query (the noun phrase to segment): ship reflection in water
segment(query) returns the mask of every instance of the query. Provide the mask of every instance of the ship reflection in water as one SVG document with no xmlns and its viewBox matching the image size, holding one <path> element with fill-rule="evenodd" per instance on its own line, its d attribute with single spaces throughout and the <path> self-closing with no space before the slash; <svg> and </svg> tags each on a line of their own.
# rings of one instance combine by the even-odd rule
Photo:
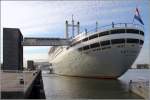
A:
<svg viewBox="0 0 150 100">
<path fill-rule="evenodd" d="M 97 99 L 140 99 L 141 97 L 131 92 L 129 92 L 128 87 L 129 86 L 125 83 L 128 81 L 127 78 L 123 78 L 126 80 L 119 79 L 121 80 L 111 80 L 93 79 L 85 78 L 73 77 L 69 77 L 61 76 L 53 74 L 43 73 L 43 77 L 45 93 L 47 97 L 46 97 L 47 99 L 64 98 L 80 98 Z M 133 77 L 134 73 L 131 71 L 130 70 L 128 75 L 131 75 L 131 72 Z M 135 75 L 137 75 L 136 73 Z"/>
</svg>

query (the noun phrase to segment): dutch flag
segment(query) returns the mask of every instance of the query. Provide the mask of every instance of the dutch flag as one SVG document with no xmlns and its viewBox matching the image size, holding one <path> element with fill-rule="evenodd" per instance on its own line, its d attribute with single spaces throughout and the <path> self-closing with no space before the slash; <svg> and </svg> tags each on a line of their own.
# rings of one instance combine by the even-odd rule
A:
<svg viewBox="0 0 150 100">
<path fill-rule="evenodd" d="M 136 8 L 136 14 L 135 12 L 134 18 L 140 22 L 140 23 L 144 25 L 144 24 L 141 18 L 138 8 Z"/>
</svg>

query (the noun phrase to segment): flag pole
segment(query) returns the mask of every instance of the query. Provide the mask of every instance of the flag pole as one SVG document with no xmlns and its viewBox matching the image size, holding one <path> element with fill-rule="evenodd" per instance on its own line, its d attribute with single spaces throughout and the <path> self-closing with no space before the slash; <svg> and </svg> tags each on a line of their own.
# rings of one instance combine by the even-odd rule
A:
<svg viewBox="0 0 150 100">
<path fill-rule="evenodd" d="M 135 15 L 134 16 L 132 21 L 132 25 L 134 23 Z M 138 4 L 136 2 L 136 7 L 134 8 L 138 8 Z"/>
</svg>

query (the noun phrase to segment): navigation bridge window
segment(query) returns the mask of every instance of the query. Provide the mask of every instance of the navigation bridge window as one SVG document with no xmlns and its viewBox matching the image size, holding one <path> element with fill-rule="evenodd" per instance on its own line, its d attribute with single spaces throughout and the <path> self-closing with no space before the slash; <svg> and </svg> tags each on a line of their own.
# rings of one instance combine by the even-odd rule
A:
<svg viewBox="0 0 150 100">
<path fill-rule="evenodd" d="M 99 37 L 98 36 L 98 34 L 95 34 L 91 36 L 90 35 L 89 40 Z"/>
<path fill-rule="evenodd" d="M 139 43 L 139 39 L 127 39 L 127 43 Z"/>
<path fill-rule="evenodd" d="M 113 44 L 116 44 L 125 43 L 125 39 L 115 39 L 111 40 L 112 45 Z"/>
<path fill-rule="evenodd" d="M 111 34 L 116 34 L 125 33 L 125 29 L 118 29 L 114 30 L 111 30 Z"/>
<path fill-rule="evenodd" d="M 107 35 L 109 35 L 109 31 L 107 31 L 99 33 L 99 37 Z"/>
<path fill-rule="evenodd" d="M 139 30 L 133 29 L 127 29 L 127 31 L 126 29 L 127 33 L 139 34 Z"/>
<path fill-rule="evenodd" d="M 103 46 L 110 45 L 110 41 L 108 39 L 107 41 L 103 41 L 101 42 L 101 46 Z"/>
<path fill-rule="evenodd" d="M 140 40 L 140 41 L 141 46 L 144 42 L 143 40 Z"/>
<path fill-rule="evenodd" d="M 139 34 L 144 35 L 144 32 L 142 31 L 139 32 L 141 33 Z"/>
</svg>

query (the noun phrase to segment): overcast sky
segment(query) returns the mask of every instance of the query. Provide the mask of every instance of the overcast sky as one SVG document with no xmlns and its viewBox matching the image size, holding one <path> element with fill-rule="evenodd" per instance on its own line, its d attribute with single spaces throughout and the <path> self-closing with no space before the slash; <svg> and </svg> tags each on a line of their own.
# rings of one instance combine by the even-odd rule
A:
<svg viewBox="0 0 150 100">
<path fill-rule="evenodd" d="M 14 28 L 20 28 L 21 31 L 24 37 L 64 37 L 65 27 L 65 20 L 67 20 L 71 21 L 71 16 L 73 13 L 75 21 L 80 21 L 81 25 L 81 30 L 82 32 L 84 28 L 90 29 L 89 30 L 95 27 L 95 22 L 98 21 L 100 27 L 101 26 L 113 23 L 112 22 L 112 21 L 116 23 L 123 23 L 127 22 L 130 23 L 132 22 L 135 11 L 136 6 L 139 8 L 141 16 L 144 22 L 145 32 L 145 41 L 144 46 L 141 53 L 136 62 L 141 63 L 141 62 L 146 63 L 148 63 L 150 59 L 149 58 L 150 53 L 149 52 L 150 28 L 148 28 L 150 25 L 148 18 L 150 18 L 149 10 L 150 8 L 150 1 L 148 0 L 139 0 L 137 1 L 133 0 L 131 1 L 127 0 L 121 1 L 116 0 L 112 1 L 2 1 L 1 4 L 1 28 L 5 27 Z M 32 59 L 47 59 L 48 57 L 48 51 L 49 47 L 24 47 L 24 58 L 25 60 Z M 139 24 L 136 20 L 135 23 Z"/>
</svg>

